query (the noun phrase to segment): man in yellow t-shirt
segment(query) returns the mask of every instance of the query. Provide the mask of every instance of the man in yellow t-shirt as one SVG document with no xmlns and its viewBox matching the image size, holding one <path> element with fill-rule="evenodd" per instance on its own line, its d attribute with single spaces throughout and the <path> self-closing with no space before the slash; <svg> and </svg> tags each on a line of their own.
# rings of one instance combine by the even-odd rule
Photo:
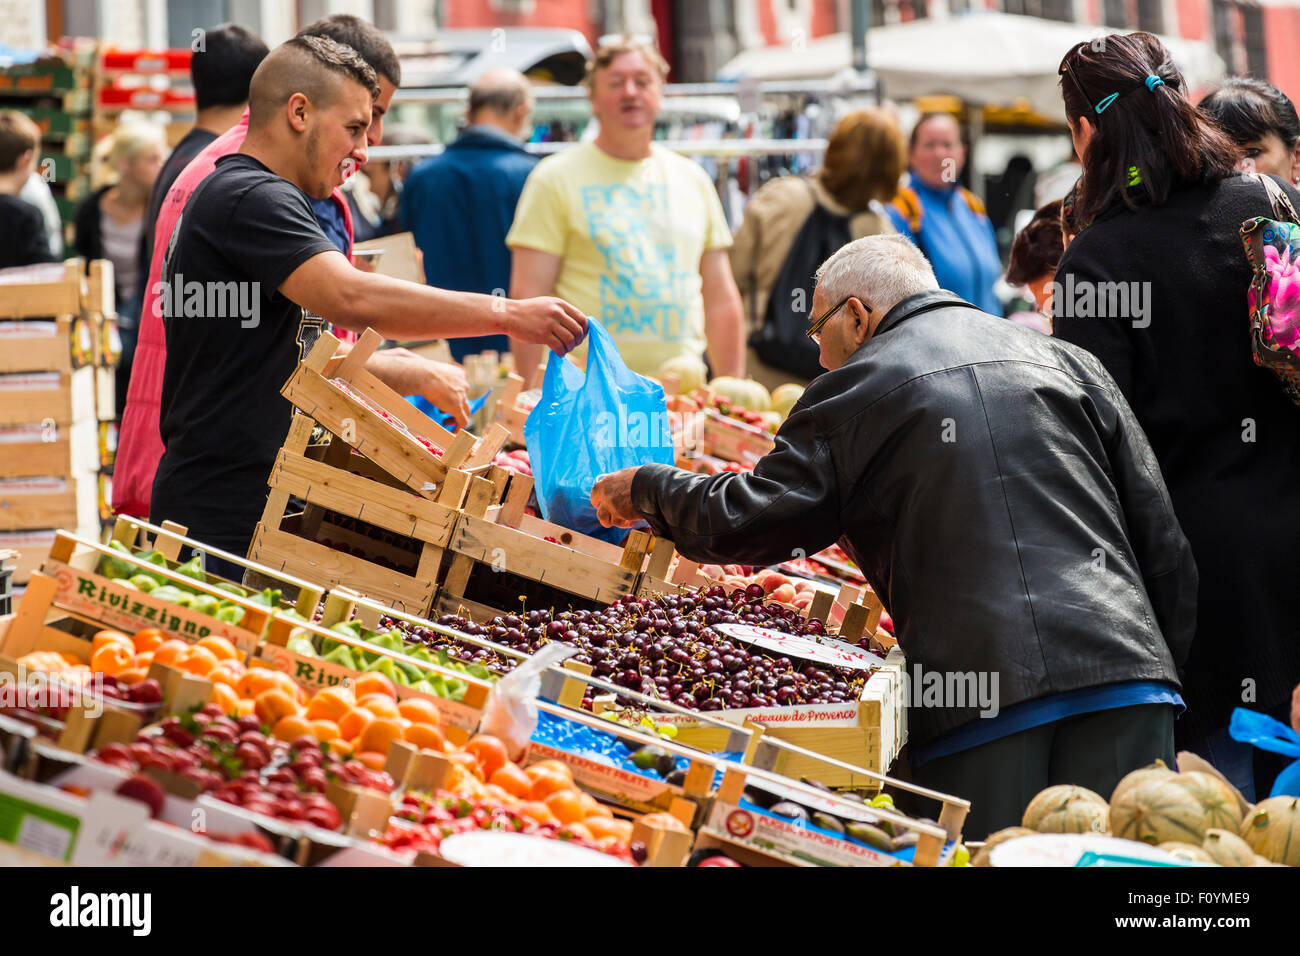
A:
<svg viewBox="0 0 1300 956">
<path fill-rule="evenodd" d="M 665 360 L 682 355 L 707 356 L 714 375 L 743 376 L 745 352 L 741 303 L 726 254 L 732 238 L 712 182 L 699 164 L 652 143 L 667 65 L 653 46 L 626 38 L 601 47 L 588 65 L 586 84 L 599 131 L 597 138 L 541 161 L 526 181 L 506 243 L 512 251 L 511 298 L 557 294 L 598 320 L 610 332 L 629 368 L 653 376 Z M 517 368 L 531 386 L 542 351 L 537 345 L 511 340 Z"/>
</svg>

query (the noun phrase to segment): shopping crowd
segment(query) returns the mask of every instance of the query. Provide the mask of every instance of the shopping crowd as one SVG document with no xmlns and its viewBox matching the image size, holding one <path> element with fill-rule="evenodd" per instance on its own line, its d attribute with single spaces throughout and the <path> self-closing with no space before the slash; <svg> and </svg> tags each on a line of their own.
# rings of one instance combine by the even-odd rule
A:
<svg viewBox="0 0 1300 956">
<path fill-rule="evenodd" d="M 973 801 L 966 833 L 975 839 L 1013 822 L 1042 787 L 1068 781 L 1108 794 L 1123 773 L 1188 748 L 1208 759 L 1250 799 L 1265 796 L 1281 763 L 1229 736 L 1232 709 L 1244 705 L 1300 727 L 1300 623 L 1287 611 L 1286 550 L 1300 529 L 1300 412 L 1294 400 L 1300 336 L 1300 226 L 1286 227 L 1286 201 L 1300 207 L 1300 121 L 1287 97 L 1261 80 L 1230 79 L 1197 105 L 1165 48 L 1150 34 L 1115 35 L 1064 53 L 1060 87 L 1080 172 L 1016 234 L 1005 270 L 988 209 L 961 183 L 967 160 L 962 128 L 952 114 L 924 114 L 904 137 L 891 113 L 877 108 L 845 114 L 813 174 L 773 178 L 754 193 L 734 237 L 708 174 L 653 141 L 668 67 L 653 46 L 627 37 L 602 44 L 586 72 L 596 135 L 541 161 L 524 148 L 533 104 L 528 80 L 509 69 L 485 73 L 471 86 L 464 128 L 440 155 L 412 166 L 367 162 L 401 79 L 401 63 L 382 33 L 361 19 L 334 14 L 273 50 L 238 26 L 214 29 L 192 63 L 198 121 L 169 157 L 150 133 L 123 128 L 106 153 L 115 174 L 78 214 L 76 251 L 113 260 L 133 348 L 113 493 L 119 512 L 182 522 L 194 537 L 231 552 L 247 552 L 291 413 L 279 390 L 324 329 L 347 343 L 368 326 L 394 342 L 449 339 L 453 357 L 506 348 L 530 385 L 547 350 L 580 361 L 589 318 L 602 322 L 629 368 L 653 377 L 667 360 L 696 359 L 713 374 L 808 385 L 753 472 L 706 477 L 655 464 L 603 477 L 591 502 L 606 525 L 647 524 L 691 559 L 769 565 L 840 541 L 885 603 L 911 666 L 944 673 L 997 673 L 1000 699 L 995 717 L 951 701 L 909 713 L 910 758 L 894 771 Z M 34 176 L 39 137 L 18 113 L 0 114 L 0 255 L 8 265 L 57 257 L 41 211 L 20 198 Z M 468 385 L 461 366 L 388 347 L 365 366 L 402 395 L 419 395 L 465 424 Z M 395 280 L 352 262 L 354 242 L 402 230 L 413 232 L 427 282 Z M 169 286 L 178 283 L 250 285 L 257 315 L 171 313 Z M 1035 306 L 1008 321 L 996 290 L 1004 274 Z M 1081 294 L 1131 289 L 1120 311 L 1083 309 Z M 1251 255 L 1242 247 L 1243 222 L 1284 222 Z M 420 130 L 403 129 L 401 142 L 429 140 Z"/>
</svg>

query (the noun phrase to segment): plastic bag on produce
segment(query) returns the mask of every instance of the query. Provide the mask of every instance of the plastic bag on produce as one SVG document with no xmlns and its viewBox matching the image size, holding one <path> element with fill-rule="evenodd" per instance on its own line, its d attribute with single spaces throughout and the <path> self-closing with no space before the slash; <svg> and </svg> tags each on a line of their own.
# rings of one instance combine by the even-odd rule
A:
<svg viewBox="0 0 1300 956">
<path fill-rule="evenodd" d="M 504 743 L 512 759 L 519 757 L 527 745 L 538 724 L 537 699 L 541 691 L 541 675 L 547 668 L 577 654 L 576 648 L 561 643 L 549 643 L 494 684 L 485 706 L 479 729 L 480 733 L 496 736 Z"/>
<path fill-rule="evenodd" d="M 628 369 L 610 336 L 597 320 L 588 318 L 589 348 L 586 373 L 553 352 L 549 358 L 540 401 L 526 421 L 524 431 L 542 514 L 546 520 L 607 541 L 620 542 L 627 533 L 623 528 L 602 528 L 590 503 L 591 490 L 600 476 L 625 468 L 649 463 L 674 464 L 674 456 L 663 387 Z"/>
<path fill-rule="evenodd" d="M 1300 796 L 1300 737 L 1289 727 L 1269 716 L 1242 708 L 1237 708 L 1233 711 L 1229 728 L 1230 736 L 1237 741 L 1250 743 L 1256 747 L 1297 759 L 1277 776 L 1270 796 Z"/>
<path fill-rule="evenodd" d="M 450 413 L 444 412 L 421 395 L 409 395 L 404 398 L 436 423 L 453 432 L 457 431 L 459 427 Z M 488 391 L 478 398 L 469 402 L 469 411 L 471 418 L 483 408 L 492 392 Z"/>
</svg>

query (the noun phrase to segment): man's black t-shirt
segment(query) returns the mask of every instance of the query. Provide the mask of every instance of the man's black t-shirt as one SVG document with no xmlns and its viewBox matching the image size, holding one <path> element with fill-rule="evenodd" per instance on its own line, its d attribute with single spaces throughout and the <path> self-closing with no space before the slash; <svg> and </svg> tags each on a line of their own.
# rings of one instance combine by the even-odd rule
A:
<svg viewBox="0 0 1300 956">
<path fill-rule="evenodd" d="M 37 207 L 15 196 L 0 193 L 0 268 L 27 265 L 55 261 L 49 250 L 43 216 Z"/>
<path fill-rule="evenodd" d="M 239 553 L 246 551 L 267 498 L 267 480 L 290 423 L 291 405 L 279 392 L 319 335 L 324 321 L 277 293 L 278 286 L 307 259 L 336 248 L 320 230 L 305 193 L 248 155 L 235 154 L 218 159 L 215 170 L 191 196 L 176 226 L 162 266 L 165 287 L 160 295 L 167 345 L 160 413 L 160 434 L 165 447 L 152 490 L 151 520 L 175 520 L 187 526 L 193 538 Z"/>
</svg>

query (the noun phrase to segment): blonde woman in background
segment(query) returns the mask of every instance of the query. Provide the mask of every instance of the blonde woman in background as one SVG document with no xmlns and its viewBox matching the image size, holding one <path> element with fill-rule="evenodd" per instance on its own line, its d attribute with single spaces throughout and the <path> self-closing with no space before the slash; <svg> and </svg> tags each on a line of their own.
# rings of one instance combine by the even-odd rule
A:
<svg viewBox="0 0 1300 956">
<path fill-rule="evenodd" d="M 848 217 L 848 239 L 895 232 L 882 205 L 894 199 L 906 161 L 905 145 L 894 119 L 881 109 L 867 109 L 849 113 L 840 120 L 829 141 L 823 166 L 807 177 L 786 176 L 770 180 L 753 195 L 730 251 L 730 263 L 743 301 L 747 332 L 751 336 L 763 326 L 769 295 L 801 229 L 818 206 L 834 215 Z M 806 380 L 794 372 L 765 365 L 751 343 L 748 350 L 747 374 L 771 388 L 792 380 L 806 385 Z"/>
<path fill-rule="evenodd" d="M 142 266 L 143 224 L 152 188 L 168 153 L 163 130 L 156 125 L 143 123 L 123 123 L 97 147 L 109 179 L 82 202 L 76 214 L 74 246 L 76 254 L 87 260 L 108 258 L 114 266 L 117 316 L 122 343 L 122 357 L 116 372 L 117 413 L 120 418 L 127 390 L 138 327 L 140 303 L 137 298 L 138 274 Z"/>
</svg>

